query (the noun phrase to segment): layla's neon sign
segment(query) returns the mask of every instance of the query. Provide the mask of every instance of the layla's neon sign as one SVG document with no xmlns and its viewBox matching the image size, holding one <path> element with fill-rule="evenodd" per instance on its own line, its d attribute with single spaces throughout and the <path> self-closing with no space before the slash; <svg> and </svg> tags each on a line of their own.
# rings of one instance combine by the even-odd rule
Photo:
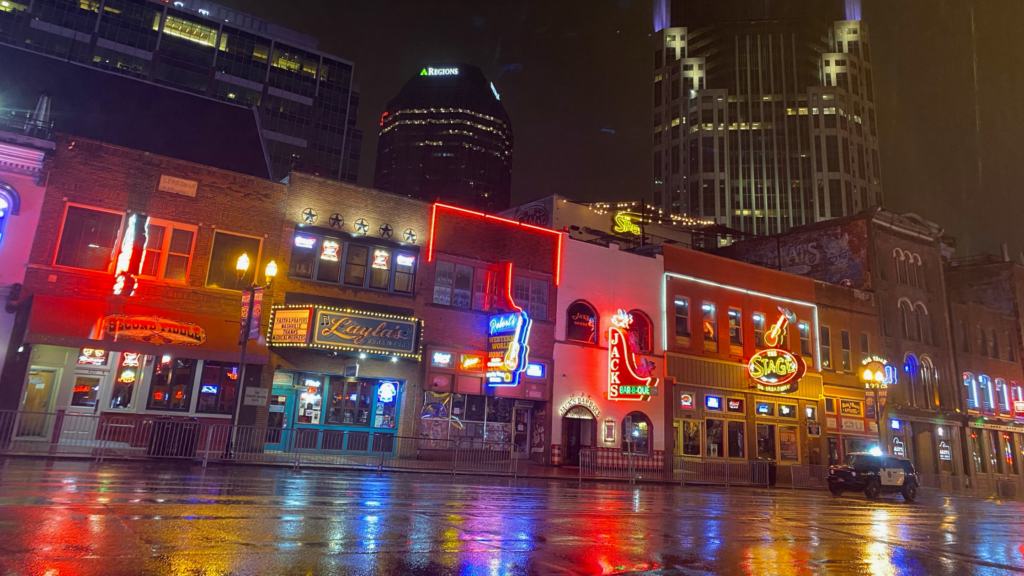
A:
<svg viewBox="0 0 1024 576">
<path fill-rule="evenodd" d="M 632 321 L 632 316 L 620 309 L 617 314 L 611 318 L 612 325 L 609 329 L 608 386 L 607 394 L 609 400 L 624 401 L 642 401 L 649 400 L 652 394 L 652 390 L 657 387 L 658 379 L 650 376 L 638 374 L 638 369 L 636 356 L 629 348 L 627 330 Z"/>
<path fill-rule="evenodd" d="M 779 347 L 784 340 L 790 317 L 794 316 L 788 309 L 780 308 L 781 313 L 778 320 L 764 335 L 765 344 L 770 347 L 754 354 L 748 362 L 748 373 L 755 382 L 758 390 L 764 392 L 784 394 L 796 391 L 800 380 L 806 372 L 806 365 L 802 358 L 785 349 Z"/>
</svg>

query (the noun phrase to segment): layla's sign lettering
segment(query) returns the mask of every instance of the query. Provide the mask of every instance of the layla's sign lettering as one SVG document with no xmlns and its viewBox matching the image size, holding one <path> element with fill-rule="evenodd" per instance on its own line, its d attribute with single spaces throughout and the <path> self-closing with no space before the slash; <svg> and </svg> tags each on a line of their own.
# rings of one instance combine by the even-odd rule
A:
<svg viewBox="0 0 1024 576">
<path fill-rule="evenodd" d="M 755 382 L 757 389 L 764 392 L 784 394 L 794 392 L 798 389 L 799 380 L 806 373 L 806 364 L 800 356 L 794 354 L 787 350 L 778 347 L 784 340 L 790 316 L 794 316 L 788 309 L 780 308 L 781 313 L 778 320 L 764 335 L 764 342 L 770 347 L 754 354 L 748 363 L 748 373 Z"/>
<path fill-rule="evenodd" d="M 524 310 L 505 314 L 494 315 L 489 318 L 488 355 L 486 369 L 486 379 L 490 386 L 515 386 L 519 384 L 521 374 L 527 368 L 529 348 L 528 344 L 531 321 Z"/>
<path fill-rule="evenodd" d="M 632 322 L 632 316 L 620 309 L 617 315 L 611 318 L 612 326 L 609 330 L 608 383 L 607 395 L 609 400 L 639 401 L 650 400 L 652 389 L 657 386 L 658 379 L 650 376 L 651 363 L 645 362 L 642 369 L 637 364 L 637 357 L 630 349 L 626 331 Z"/>
<path fill-rule="evenodd" d="M 379 351 L 385 353 L 402 353 L 411 354 L 415 353 L 416 322 L 404 320 L 384 319 L 378 317 L 349 312 L 340 312 L 317 309 L 315 327 L 312 340 L 314 344 L 333 346 L 346 346 L 360 350 Z"/>
<path fill-rule="evenodd" d="M 596 418 L 600 417 L 601 411 L 593 400 L 589 397 L 577 396 L 571 396 L 559 409 L 559 415 L 564 416 L 571 408 L 578 406 L 582 406 L 588 409 L 593 415 Z"/>
<path fill-rule="evenodd" d="M 104 332 L 116 341 L 125 340 L 157 345 L 200 346 L 206 342 L 206 332 L 200 325 L 157 317 L 145 316 L 111 315 L 103 319 Z"/>
</svg>

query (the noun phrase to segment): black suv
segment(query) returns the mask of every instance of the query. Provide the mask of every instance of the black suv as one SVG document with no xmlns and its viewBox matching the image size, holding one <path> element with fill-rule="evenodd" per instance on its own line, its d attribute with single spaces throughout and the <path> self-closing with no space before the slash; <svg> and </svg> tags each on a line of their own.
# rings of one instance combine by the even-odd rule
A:
<svg viewBox="0 0 1024 576">
<path fill-rule="evenodd" d="M 912 464 L 908 459 L 889 455 L 874 455 L 864 452 L 847 454 L 844 464 L 830 467 L 828 479 L 829 490 L 834 495 L 839 496 L 845 491 L 863 491 L 868 499 L 877 499 L 881 493 L 901 493 L 905 501 L 912 502 L 916 499 L 919 485 L 918 477 Z"/>
</svg>

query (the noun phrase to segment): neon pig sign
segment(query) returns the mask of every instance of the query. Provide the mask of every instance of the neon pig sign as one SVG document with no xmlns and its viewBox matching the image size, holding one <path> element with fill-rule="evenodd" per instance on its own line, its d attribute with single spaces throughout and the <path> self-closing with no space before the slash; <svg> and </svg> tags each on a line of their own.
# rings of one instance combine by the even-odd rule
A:
<svg viewBox="0 0 1024 576">
<path fill-rule="evenodd" d="M 657 387 L 658 379 L 648 376 L 642 376 L 637 373 L 637 357 L 628 347 L 628 338 L 626 332 L 632 321 L 632 316 L 623 310 L 619 310 L 617 314 L 611 318 L 612 325 L 609 329 L 609 346 L 608 367 L 609 371 L 607 396 L 609 400 L 622 401 L 645 401 L 650 400 L 653 388 Z"/>
<path fill-rule="evenodd" d="M 806 372 L 806 365 L 802 358 L 778 346 L 783 342 L 789 322 L 789 317 L 795 317 L 792 312 L 784 308 L 780 308 L 781 313 L 779 319 L 770 329 L 765 332 L 764 339 L 767 348 L 754 354 L 748 362 L 748 373 L 755 383 L 758 390 L 764 392 L 783 394 L 797 391 L 799 380 Z"/>
</svg>

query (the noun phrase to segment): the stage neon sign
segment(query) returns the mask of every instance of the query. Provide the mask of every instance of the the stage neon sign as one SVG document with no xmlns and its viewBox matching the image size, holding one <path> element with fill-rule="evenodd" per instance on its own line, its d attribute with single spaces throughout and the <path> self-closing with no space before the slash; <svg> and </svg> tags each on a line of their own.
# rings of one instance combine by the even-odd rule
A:
<svg viewBox="0 0 1024 576">
<path fill-rule="evenodd" d="M 657 385 L 659 379 L 648 376 L 640 376 L 637 372 L 637 357 L 629 348 L 627 332 L 629 326 L 632 322 L 632 316 L 620 309 L 617 314 L 611 318 L 612 325 L 609 329 L 608 382 L 607 396 L 609 400 L 622 401 L 645 401 L 650 399 L 653 390 Z"/>
<path fill-rule="evenodd" d="M 765 344 L 770 347 L 754 354 L 748 362 L 748 373 L 755 382 L 758 391 L 783 394 L 797 391 L 799 380 L 806 372 L 806 365 L 801 357 L 780 347 L 784 340 L 791 317 L 796 317 L 789 310 L 780 307 L 780 317 L 772 327 L 764 333 Z"/>
</svg>

